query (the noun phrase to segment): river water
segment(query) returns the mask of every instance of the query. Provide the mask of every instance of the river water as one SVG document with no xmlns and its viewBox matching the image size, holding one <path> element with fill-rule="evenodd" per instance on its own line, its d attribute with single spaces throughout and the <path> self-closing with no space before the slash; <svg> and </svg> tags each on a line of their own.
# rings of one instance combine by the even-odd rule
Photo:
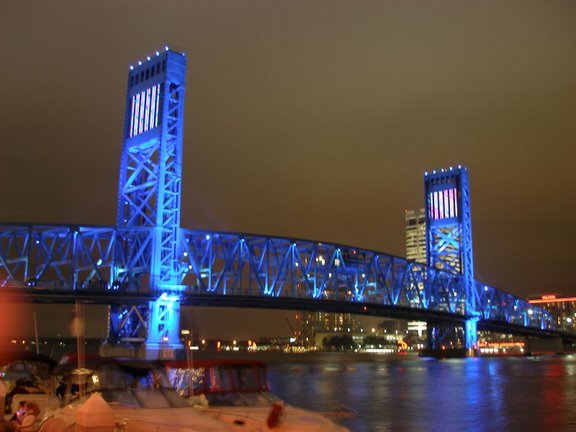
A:
<svg viewBox="0 0 576 432">
<path fill-rule="evenodd" d="M 288 403 L 313 410 L 332 413 L 342 405 L 356 412 L 356 416 L 337 420 L 355 432 L 396 431 L 523 431 L 576 431 L 576 356 L 478 358 L 437 360 L 420 358 L 414 355 L 357 357 L 346 355 L 325 353 L 302 361 L 270 362 L 268 367 L 269 383 L 273 392 Z"/>
</svg>

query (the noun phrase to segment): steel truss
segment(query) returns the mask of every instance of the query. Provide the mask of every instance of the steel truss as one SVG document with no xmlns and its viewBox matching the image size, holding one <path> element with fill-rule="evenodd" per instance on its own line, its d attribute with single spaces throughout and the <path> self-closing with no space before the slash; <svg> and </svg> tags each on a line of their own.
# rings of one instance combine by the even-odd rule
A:
<svg viewBox="0 0 576 432">
<path fill-rule="evenodd" d="M 448 320 L 463 321 L 471 317 L 466 310 L 467 297 L 462 275 L 454 274 L 379 252 L 328 243 L 240 234 L 186 230 L 182 229 L 179 235 L 178 256 L 180 300 L 201 295 L 275 299 L 306 299 L 308 307 L 312 309 L 327 302 L 341 302 L 372 306 L 387 306 L 430 315 L 436 320 L 440 311 Z M 47 299 L 63 290 L 72 298 L 87 297 L 101 299 L 100 303 L 118 303 L 115 298 L 128 293 L 160 297 L 150 284 L 150 266 L 153 229 L 147 228 L 0 224 L 0 293 L 33 293 L 36 299 Z M 530 328 L 544 332 L 563 331 L 550 313 L 508 293 L 474 280 L 473 289 L 480 315 L 479 323 L 485 321 Z M 119 340 L 140 337 L 146 320 L 146 309 L 126 308 L 120 316 L 111 320 L 113 336 Z M 124 320 L 132 324 L 123 327 Z"/>
<path fill-rule="evenodd" d="M 465 300 L 465 311 L 470 317 L 466 322 L 464 328 L 464 345 L 466 349 L 474 349 L 477 344 L 477 322 L 479 318 L 477 290 L 475 286 L 474 275 L 470 202 L 470 196 L 467 169 L 458 165 L 457 169 L 442 170 L 431 174 L 425 173 L 425 182 L 427 261 L 429 266 L 462 276 L 462 282 Z M 437 341 L 429 340 L 429 344 L 434 345 Z M 437 334 L 441 336 L 444 332 L 439 329 Z"/>
<path fill-rule="evenodd" d="M 151 249 L 145 252 L 150 255 L 148 274 L 149 286 L 156 292 L 169 296 L 179 293 L 178 249 L 180 226 L 182 167 L 182 152 L 186 61 L 185 54 L 167 49 L 132 68 L 129 75 L 126 102 L 125 125 L 120 167 L 117 226 L 130 227 L 145 227 L 149 229 Z M 116 306 L 110 311 L 108 343 L 123 343 L 127 340 L 141 339 L 133 335 L 141 332 L 141 322 L 147 322 L 146 342 L 147 348 L 156 349 L 163 347 L 179 348 L 179 305 L 170 297 L 160 297 L 135 310 L 133 305 Z M 111 272 L 116 276 L 124 275 L 124 279 L 135 279 L 139 275 L 130 273 L 115 265 Z"/>
<path fill-rule="evenodd" d="M 180 226 L 183 123 L 186 63 L 184 55 L 167 50 L 130 71 L 126 105 L 125 128 L 120 167 L 118 203 L 117 226 L 153 228 L 154 237 L 152 251 L 152 285 L 159 289 L 175 284 L 178 278 L 176 266 L 178 237 Z M 151 106 L 155 108 L 156 116 L 152 116 Z M 144 117 L 135 115 L 134 111 L 142 113 Z M 140 103 L 138 98 L 141 94 L 144 102 Z M 135 122 L 139 124 L 139 129 L 132 126 Z"/>
</svg>

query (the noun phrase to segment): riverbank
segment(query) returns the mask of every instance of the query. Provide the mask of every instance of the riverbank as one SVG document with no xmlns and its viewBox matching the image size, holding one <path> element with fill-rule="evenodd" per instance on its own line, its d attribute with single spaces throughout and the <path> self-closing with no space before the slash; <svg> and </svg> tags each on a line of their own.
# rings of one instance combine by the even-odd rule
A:
<svg viewBox="0 0 576 432">
<path fill-rule="evenodd" d="M 189 352 L 192 358 L 207 359 L 240 360 L 256 360 L 268 363 L 323 363 L 333 361 L 366 362 L 376 362 L 417 358 L 420 355 L 416 352 L 388 353 L 349 352 L 332 352 L 320 351 L 298 352 L 229 350 L 194 350 Z M 64 355 L 77 354 L 76 338 L 60 338 L 56 339 L 40 339 L 37 347 L 34 341 L 29 340 L 24 343 L 23 339 L 16 343 L 5 341 L 0 348 L 15 350 L 13 349 L 35 352 L 48 356 L 58 362 Z M 99 354 L 102 339 L 85 339 L 84 354 L 92 355 Z M 482 355 L 479 357 L 513 357 L 513 353 L 494 355 Z M 564 355 L 576 354 L 576 350 L 566 347 Z M 526 355 L 516 353 L 515 356 L 521 357 Z M 178 356 L 185 356 L 182 351 Z"/>
</svg>

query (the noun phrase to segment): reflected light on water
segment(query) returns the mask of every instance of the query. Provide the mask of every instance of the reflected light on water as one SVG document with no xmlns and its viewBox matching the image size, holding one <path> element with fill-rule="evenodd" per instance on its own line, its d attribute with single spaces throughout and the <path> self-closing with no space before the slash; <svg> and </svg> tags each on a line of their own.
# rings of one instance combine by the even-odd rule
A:
<svg viewBox="0 0 576 432">
<path fill-rule="evenodd" d="M 271 389 L 288 403 L 319 411 L 329 411 L 342 404 L 358 413 L 357 417 L 341 420 L 353 431 L 523 431 L 561 431 L 576 430 L 576 360 L 574 356 L 543 357 L 536 360 L 523 357 L 497 358 L 481 358 L 427 361 L 416 357 L 405 357 L 401 360 L 381 357 L 371 362 L 355 362 L 348 357 L 339 362 L 337 356 L 333 356 L 320 363 L 298 363 L 298 375 L 291 373 L 294 364 L 276 364 L 270 366 Z"/>
</svg>

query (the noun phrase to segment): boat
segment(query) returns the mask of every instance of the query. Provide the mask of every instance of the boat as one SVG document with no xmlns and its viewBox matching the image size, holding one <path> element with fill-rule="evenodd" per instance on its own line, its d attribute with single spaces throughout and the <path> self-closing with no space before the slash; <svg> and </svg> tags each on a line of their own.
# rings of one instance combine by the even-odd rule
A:
<svg viewBox="0 0 576 432">
<path fill-rule="evenodd" d="M 48 356 L 30 351 L 14 349 L 0 349 L 0 380 L 5 392 L 3 408 L 5 417 L 10 418 L 17 409 L 21 401 L 27 400 L 36 402 L 41 409 L 46 409 L 52 406 L 52 395 L 50 391 L 52 386 L 51 379 L 51 372 L 58 362 Z"/>
<path fill-rule="evenodd" d="M 179 396 L 168 380 L 163 366 L 156 362 L 126 358 L 93 358 L 86 360 L 79 369 L 74 362 L 61 364 L 56 367 L 53 373 L 64 379 L 65 388 L 62 394 L 62 406 L 52 411 L 44 413 L 46 417 L 38 432 L 72 432 L 80 430 L 89 430 L 125 432 L 220 432 L 233 430 L 229 425 L 191 408 L 187 402 Z M 110 410 L 110 414 L 93 414 L 92 417 L 96 423 L 90 426 L 85 425 L 91 415 L 86 413 L 87 407 L 94 405 L 94 400 L 100 400 L 100 406 Z"/>
<path fill-rule="evenodd" d="M 191 361 L 168 361 L 164 363 L 171 383 L 179 394 L 187 400 L 189 404 L 198 410 L 233 426 L 234 430 L 250 432 L 263 431 L 292 432 L 346 432 L 347 428 L 335 422 L 324 413 L 318 413 L 285 403 L 270 391 L 267 380 L 265 363 L 251 360 L 217 360 L 195 359 Z M 346 417 L 350 412 L 340 411 L 333 417 Z"/>
</svg>

